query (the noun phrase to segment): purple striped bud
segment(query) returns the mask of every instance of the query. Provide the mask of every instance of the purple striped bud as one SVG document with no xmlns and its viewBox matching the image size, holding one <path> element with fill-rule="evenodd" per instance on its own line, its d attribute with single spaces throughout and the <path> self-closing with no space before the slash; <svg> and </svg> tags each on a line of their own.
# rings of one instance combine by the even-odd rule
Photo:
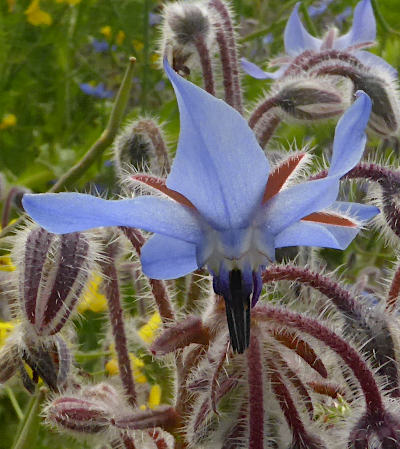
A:
<svg viewBox="0 0 400 449">
<path fill-rule="evenodd" d="M 49 403 L 45 410 L 47 421 L 63 430 L 85 435 L 96 434 L 108 430 L 110 426 L 111 417 L 124 401 L 114 389 L 111 385 L 101 383 L 97 385 L 85 387 L 77 394 L 73 394 L 60 396 Z"/>
<path fill-rule="evenodd" d="M 18 345 L 14 342 L 8 342 L 0 349 L 0 384 L 4 383 L 12 377 L 19 368 L 19 356 Z"/>
<path fill-rule="evenodd" d="M 109 419 L 108 410 L 104 410 L 104 404 L 76 397 L 62 397 L 55 400 L 47 407 L 46 412 L 47 420 L 61 429 L 65 431 L 69 430 L 74 432 L 86 434 L 96 434 L 105 430 L 109 427 Z"/>
<path fill-rule="evenodd" d="M 13 260 L 16 260 L 19 294 L 19 299 L 22 316 L 32 328 L 35 334 L 40 337 L 53 335 L 60 331 L 73 311 L 88 277 L 94 257 L 90 242 L 85 234 L 79 233 L 74 233 L 63 235 L 54 235 L 39 227 L 34 227 L 22 232 L 14 249 Z"/>
<path fill-rule="evenodd" d="M 333 84 L 323 79 L 312 78 L 310 79 L 299 79 L 286 81 L 280 87 L 278 92 L 275 96 L 276 100 L 276 104 L 289 119 L 304 120 L 319 120 L 334 117 L 342 113 L 346 107 L 346 103 L 340 90 Z"/>
</svg>

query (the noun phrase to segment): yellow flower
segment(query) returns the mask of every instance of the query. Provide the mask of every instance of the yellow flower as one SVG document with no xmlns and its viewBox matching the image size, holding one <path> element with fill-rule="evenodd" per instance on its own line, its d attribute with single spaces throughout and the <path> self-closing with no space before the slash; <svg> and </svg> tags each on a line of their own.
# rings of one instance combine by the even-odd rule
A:
<svg viewBox="0 0 400 449">
<path fill-rule="evenodd" d="M 162 391 L 160 385 L 156 384 L 151 387 L 149 395 L 148 405 L 150 409 L 153 409 L 160 405 L 161 399 L 161 395 Z"/>
<path fill-rule="evenodd" d="M 0 271 L 6 271 L 8 272 L 15 271 L 16 267 L 13 264 L 11 259 L 9 255 L 2 255 L 4 256 L 0 256 Z"/>
<path fill-rule="evenodd" d="M 150 61 L 153 65 L 157 65 L 159 61 L 159 55 L 156 53 L 152 53 L 150 57 Z"/>
<path fill-rule="evenodd" d="M 120 46 L 124 42 L 126 35 L 124 31 L 120 30 L 119 30 L 116 37 L 116 44 Z"/>
<path fill-rule="evenodd" d="M 162 324 L 162 321 L 160 316 L 158 312 L 155 312 L 150 318 L 148 322 L 139 329 L 138 332 L 139 336 L 148 344 L 152 343 L 156 336 L 157 332 L 160 328 Z"/>
<path fill-rule="evenodd" d="M 110 26 L 108 24 L 107 26 L 103 26 L 100 30 L 101 34 L 103 34 L 104 35 L 106 39 L 110 39 L 112 35 L 112 30 Z"/>
<path fill-rule="evenodd" d="M 142 384 L 146 383 L 147 379 L 145 375 L 142 371 L 142 368 L 146 365 L 143 361 L 134 355 L 135 354 L 130 353 L 131 366 L 135 382 Z M 113 358 L 108 361 L 105 366 L 105 371 L 111 376 L 117 375 L 119 372 L 119 368 L 117 358 L 116 358 L 114 346 L 113 345 L 109 348 L 114 354 Z"/>
<path fill-rule="evenodd" d="M 15 126 L 17 122 L 17 119 L 15 115 L 13 114 L 5 114 L 2 119 L 0 123 L 0 130 Z"/>
<path fill-rule="evenodd" d="M 133 46 L 136 52 L 139 52 L 143 50 L 144 46 L 143 42 L 140 41 L 135 39 L 135 40 L 132 41 Z"/>
<path fill-rule="evenodd" d="M 81 2 L 81 0 L 56 0 L 56 3 L 67 3 L 72 6 L 74 6 Z"/>
<path fill-rule="evenodd" d="M 147 405 L 143 404 L 138 407 L 142 410 L 146 410 L 148 408 L 153 409 L 160 405 L 162 392 L 161 387 L 160 385 L 156 384 L 151 387 L 149 394 L 149 397 Z"/>
<path fill-rule="evenodd" d="M 40 9 L 40 3 L 39 5 L 40 0 L 33 0 L 29 6 L 25 11 L 27 18 L 28 22 L 35 26 L 46 25 L 52 25 L 52 17 L 46 12 Z"/>
<path fill-rule="evenodd" d="M 4 322 L 0 321 L 0 347 L 4 345 L 6 340 L 12 332 L 16 324 L 16 321 L 14 321 Z"/>
<path fill-rule="evenodd" d="M 107 308 L 107 300 L 105 296 L 100 291 L 100 287 L 102 280 L 101 276 L 98 274 L 94 274 L 88 283 L 83 293 L 81 302 L 78 306 L 78 310 L 81 314 L 87 310 L 90 310 L 94 312 L 104 312 Z"/>
</svg>

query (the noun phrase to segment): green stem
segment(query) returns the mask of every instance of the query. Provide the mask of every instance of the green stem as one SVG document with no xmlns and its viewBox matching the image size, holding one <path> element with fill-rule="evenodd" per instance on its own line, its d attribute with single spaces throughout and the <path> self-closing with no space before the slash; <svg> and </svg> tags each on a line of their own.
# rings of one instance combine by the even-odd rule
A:
<svg viewBox="0 0 400 449">
<path fill-rule="evenodd" d="M 61 177 L 58 181 L 48 192 L 59 192 L 70 186 L 80 178 L 87 170 L 103 153 L 113 141 L 118 130 L 128 102 L 132 81 L 132 77 L 136 59 L 131 57 L 120 88 L 115 101 L 108 124 L 99 139 L 93 145 L 79 162 L 72 167 L 65 175 Z"/>
<path fill-rule="evenodd" d="M 314 24 L 309 15 L 307 7 L 303 1 L 300 5 L 300 9 L 303 15 L 306 25 L 308 29 L 311 33 L 312 35 L 317 36 L 318 34 Z"/>
<path fill-rule="evenodd" d="M 77 352 L 74 354 L 75 360 L 79 363 L 89 360 L 98 358 L 102 357 L 106 357 L 111 355 L 111 351 L 93 351 L 88 353 L 82 352 Z"/>
<path fill-rule="evenodd" d="M 16 414 L 19 420 L 22 421 L 24 417 L 24 415 L 14 394 L 11 388 L 9 387 L 5 387 L 6 392 L 8 396 Z"/>
<path fill-rule="evenodd" d="M 150 5 L 149 0 L 144 0 L 143 11 L 143 51 L 142 55 L 143 59 L 142 73 L 141 82 L 142 89 L 141 96 L 141 105 L 142 113 L 145 113 L 147 109 L 148 80 L 149 76 L 149 19 Z"/>
<path fill-rule="evenodd" d="M 40 417 L 39 414 L 39 408 L 47 390 L 44 388 L 39 388 L 31 398 L 29 402 L 23 419 L 20 424 L 16 437 L 13 444 L 12 449 L 30 449 L 35 446 L 37 435 L 39 428 Z"/>
</svg>

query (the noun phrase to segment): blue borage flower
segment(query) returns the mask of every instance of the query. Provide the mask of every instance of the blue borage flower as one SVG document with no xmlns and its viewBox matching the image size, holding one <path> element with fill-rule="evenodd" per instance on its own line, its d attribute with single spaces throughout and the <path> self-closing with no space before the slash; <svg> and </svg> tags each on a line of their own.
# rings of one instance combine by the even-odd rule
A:
<svg viewBox="0 0 400 449">
<path fill-rule="evenodd" d="M 104 86 L 104 83 L 100 83 L 96 86 L 94 86 L 88 83 L 81 83 L 79 86 L 82 92 L 83 92 L 88 95 L 95 96 L 95 97 L 103 99 L 108 98 L 112 98 L 115 94 L 111 91 L 106 90 Z"/>
<path fill-rule="evenodd" d="M 162 192 L 164 197 L 147 195 L 130 199 L 110 201 L 85 194 L 70 193 L 25 195 L 23 199 L 24 209 L 40 224 L 53 233 L 66 233 L 104 226 L 127 226 L 140 228 L 155 233 L 143 247 L 141 258 L 143 270 L 148 277 L 158 279 L 171 279 L 185 275 L 205 265 L 214 277 L 214 291 L 224 297 L 231 340 L 233 349 L 241 354 L 248 345 L 250 330 L 250 308 L 256 304 L 262 289 L 261 270 L 274 259 L 275 248 L 298 245 L 316 246 L 345 249 L 358 233 L 361 223 L 379 213 L 376 207 L 335 201 L 338 194 L 340 178 L 360 160 L 366 142 L 365 129 L 371 109 L 371 100 L 362 92 L 358 92 L 358 98 L 337 124 L 330 168 L 327 177 L 290 186 L 286 182 L 291 179 L 306 156 L 305 152 L 295 153 L 276 169 L 270 172 L 269 164 L 246 120 L 233 108 L 176 74 L 165 61 L 165 69 L 175 89 L 180 111 L 181 128 L 177 152 L 170 174 L 165 181 L 146 175 L 136 175 L 134 179 Z"/>
<path fill-rule="evenodd" d="M 370 0 L 362 0 L 357 5 L 354 11 L 352 28 L 345 34 L 336 38 L 336 29 L 330 30 L 324 39 L 318 39 L 309 34 L 301 22 L 298 11 L 301 3 L 297 3 L 287 23 L 284 34 L 284 40 L 285 50 L 288 56 L 278 60 L 282 61 L 281 67 L 276 72 L 265 72 L 256 65 L 242 58 L 242 67 L 251 76 L 258 79 L 279 79 L 284 73 L 290 64 L 290 60 L 308 50 L 315 52 L 320 52 L 324 50 L 332 49 L 348 51 L 353 51 L 358 50 L 354 53 L 358 59 L 367 66 L 373 67 L 376 66 L 382 68 L 393 77 L 397 77 L 397 71 L 389 64 L 381 58 L 369 52 L 359 50 L 361 48 L 369 46 L 375 41 L 376 35 L 376 24 L 374 14 Z"/>
</svg>

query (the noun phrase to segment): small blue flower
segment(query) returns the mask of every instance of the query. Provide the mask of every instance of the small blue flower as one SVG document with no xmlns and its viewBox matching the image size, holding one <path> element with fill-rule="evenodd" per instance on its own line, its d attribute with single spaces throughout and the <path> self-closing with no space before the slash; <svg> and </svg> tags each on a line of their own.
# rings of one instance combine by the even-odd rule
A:
<svg viewBox="0 0 400 449">
<path fill-rule="evenodd" d="M 105 98 L 112 98 L 115 94 L 111 91 L 106 90 L 103 83 L 99 83 L 96 87 L 88 83 L 81 83 L 79 86 L 82 91 L 83 92 L 88 95 L 95 96 L 95 97 L 104 99 Z"/>
<path fill-rule="evenodd" d="M 96 39 L 93 39 L 92 44 L 93 48 L 96 53 L 102 53 L 107 52 L 110 48 L 110 46 L 108 42 L 104 40 L 101 41 Z"/>
<path fill-rule="evenodd" d="M 141 260 L 143 271 L 149 278 L 170 279 L 185 275 L 205 265 L 214 277 L 214 291 L 225 298 L 228 323 L 233 349 L 242 353 L 249 344 L 250 322 L 250 309 L 257 301 L 262 289 L 261 270 L 275 259 L 275 248 L 298 245 L 316 246 L 345 249 L 359 231 L 362 223 L 377 214 L 378 209 L 374 207 L 336 201 L 340 178 L 358 163 L 366 142 L 365 129 L 371 109 L 371 101 L 367 95 L 360 92 L 357 99 L 340 120 L 336 129 L 332 159 L 327 177 L 289 186 L 286 181 L 296 170 L 306 153 L 294 155 L 281 172 L 279 168 L 270 172 L 269 164 L 246 120 L 233 108 L 176 74 L 165 61 L 165 69 L 174 87 L 180 111 L 181 128 L 177 152 L 171 171 L 163 186 L 159 181 L 151 184 L 151 176 L 137 175 L 137 179 L 161 191 L 164 197 L 147 195 L 131 199 L 110 201 L 84 194 L 71 193 L 24 195 L 23 202 L 26 212 L 42 226 L 51 232 L 66 233 L 104 226 L 126 226 L 138 228 L 155 233 L 142 248 Z"/>
<path fill-rule="evenodd" d="M 374 14 L 370 0 L 362 0 L 357 5 L 354 11 L 352 26 L 348 32 L 341 36 L 334 38 L 331 49 L 344 50 L 354 48 L 363 44 L 375 41 L 376 35 L 376 24 Z M 285 51 L 290 58 L 294 58 L 307 50 L 318 52 L 323 50 L 325 41 L 312 36 L 307 31 L 304 27 L 300 19 L 298 11 L 301 3 L 297 3 L 287 23 L 284 34 L 284 39 Z M 287 63 L 283 64 L 276 72 L 263 72 L 259 67 L 243 58 L 242 61 L 242 67 L 251 76 L 258 79 L 277 79 L 281 77 L 288 67 Z M 396 78 L 398 72 L 381 58 L 369 52 L 363 51 L 356 51 L 357 58 L 367 66 L 377 66 L 381 67 Z"/>
</svg>

